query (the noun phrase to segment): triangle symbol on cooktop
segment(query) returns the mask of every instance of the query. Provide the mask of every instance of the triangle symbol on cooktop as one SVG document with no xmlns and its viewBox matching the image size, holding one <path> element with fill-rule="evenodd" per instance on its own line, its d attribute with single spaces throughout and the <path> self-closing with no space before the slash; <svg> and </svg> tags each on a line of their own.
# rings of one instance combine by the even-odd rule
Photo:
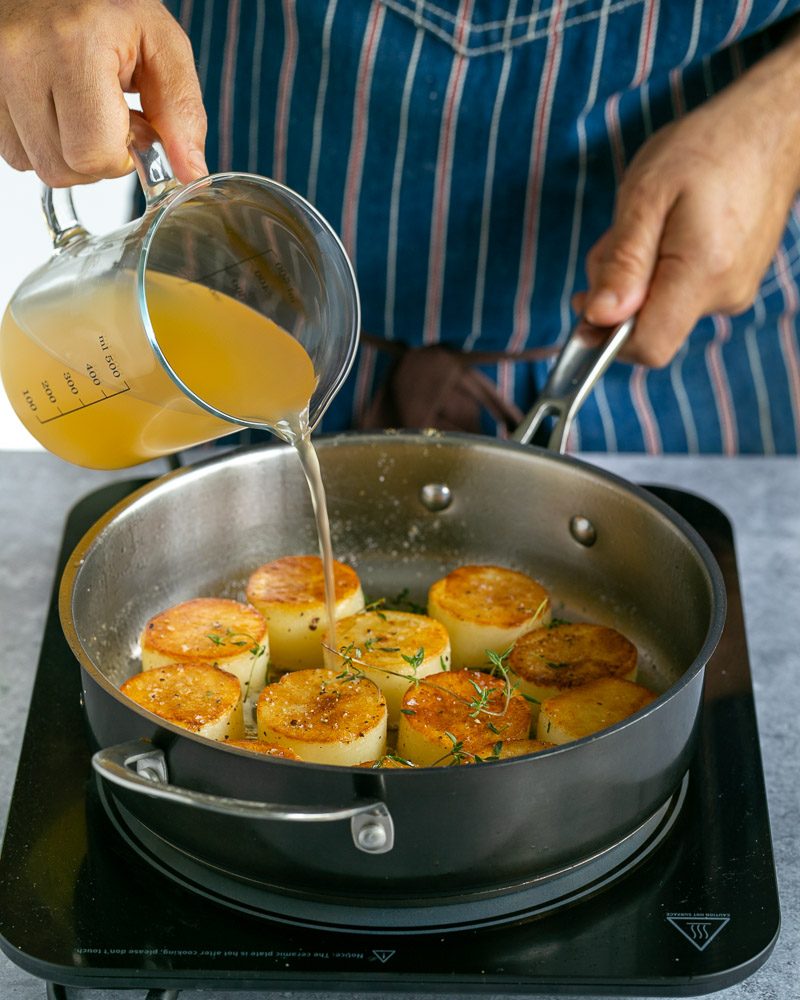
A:
<svg viewBox="0 0 800 1000">
<path fill-rule="evenodd" d="M 373 950 L 373 954 L 380 962 L 384 964 L 396 953 L 395 950 Z"/>
<path fill-rule="evenodd" d="M 684 937 L 700 951 L 704 951 L 731 919 L 729 915 L 684 914 L 678 915 L 668 914 L 667 919 Z"/>
</svg>

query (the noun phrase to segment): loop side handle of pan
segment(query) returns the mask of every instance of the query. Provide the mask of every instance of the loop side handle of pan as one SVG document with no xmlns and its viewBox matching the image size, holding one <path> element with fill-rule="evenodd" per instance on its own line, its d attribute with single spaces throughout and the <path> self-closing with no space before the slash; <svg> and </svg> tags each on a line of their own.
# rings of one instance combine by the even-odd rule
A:
<svg viewBox="0 0 800 1000">
<path fill-rule="evenodd" d="M 513 434 L 512 439 L 523 444 L 528 442 L 547 416 L 556 415 L 557 421 L 548 442 L 549 450 L 564 453 L 568 435 L 575 416 L 587 397 L 627 340 L 635 325 L 635 319 L 631 317 L 616 327 L 598 328 L 582 318 L 574 327 L 561 350 L 536 403 Z"/>
<path fill-rule="evenodd" d="M 225 797 L 183 788 L 169 783 L 165 754 L 146 740 L 135 740 L 97 751 L 92 758 L 92 766 L 101 777 L 131 792 L 192 807 L 202 811 L 218 812 L 230 817 L 263 820 L 302 822 L 326 822 L 350 819 L 354 845 L 366 854 L 381 854 L 390 851 L 394 844 L 394 823 L 387 807 L 381 800 L 362 800 L 352 805 L 336 808 L 321 806 L 290 806 Z"/>
</svg>

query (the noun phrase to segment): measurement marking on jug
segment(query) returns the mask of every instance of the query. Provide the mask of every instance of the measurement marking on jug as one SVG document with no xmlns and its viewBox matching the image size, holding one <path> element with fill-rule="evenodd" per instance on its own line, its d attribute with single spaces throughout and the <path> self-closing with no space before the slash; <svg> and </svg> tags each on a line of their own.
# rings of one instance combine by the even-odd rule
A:
<svg viewBox="0 0 800 1000">
<path fill-rule="evenodd" d="M 665 918 L 674 927 L 699 951 L 704 951 L 730 921 L 730 914 L 716 913 L 668 913 Z"/>
<path fill-rule="evenodd" d="M 29 390 L 23 390 L 23 395 L 30 409 L 37 414 L 37 419 L 40 424 L 45 424 L 69 415 L 97 404 L 116 397 L 130 391 L 130 386 L 125 382 L 123 386 L 111 393 L 107 393 L 101 388 L 102 397 L 88 402 L 84 402 L 78 397 L 79 405 L 63 411 L 57 407 L 58 413 L 44 419 L 38 415 L 38 406 L 33 400 Z"/>
<path fill-rule="evenodd" d="M 275 272 L 283 283 L 287 298 L 290 304 L 296 307 L 300 301 L 291 279 L 291 274 L 271 246 L 244 257 L 240 258 L 233 263 L 204 274 L 194 279 L 195 282 L 205 283 L 208 279 L 225 272 L 230 272 L 235 268 L 239 268 L 243 265 L 265 258 L 270 258 Z M 263 291 L 271 295 L 274 291 L 261 273 L 256 267 L 251 273 Z M 236 296 L 241 296 L 241 287 L 235 287 Z"/>
</svg>

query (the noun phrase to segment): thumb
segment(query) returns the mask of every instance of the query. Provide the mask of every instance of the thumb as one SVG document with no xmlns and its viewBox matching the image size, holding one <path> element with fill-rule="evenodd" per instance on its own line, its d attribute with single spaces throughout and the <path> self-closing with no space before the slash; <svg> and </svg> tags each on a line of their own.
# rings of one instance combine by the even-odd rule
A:
<svg viewBox="0 0 800 1000">
<path fill-rule="evenodd" d="M 666 209 L 655 200 L 648 200 L 635 191 L 627 195 L 623 187 L 620 192 L 614 223 L 590 252 L 587 262 L 589 286 L 585 304 L 585 314 L 590 323 L 600 326 L 616 325 L 637 312 L 645 300 L 658 259 L 660 243 L 667 215 Z"/>
<path fill-rule="evenodd" d="M 156 37 L 145 36 L 142 40 L 142 53 L 137 78 L 143 113 L 159 134 L 176 175 L 181 182 L 188 182 L 208 173 L 204 155 L 207 121 L 193 56 L 189 40 L 177 23 L 170 18 L 159 25 Z"/>
</svg>

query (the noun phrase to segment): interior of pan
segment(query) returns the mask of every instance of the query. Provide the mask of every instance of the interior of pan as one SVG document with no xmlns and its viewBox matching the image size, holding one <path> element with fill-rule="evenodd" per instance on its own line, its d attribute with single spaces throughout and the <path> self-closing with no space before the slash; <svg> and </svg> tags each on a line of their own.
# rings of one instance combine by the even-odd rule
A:
<svg viewBox="0 0 800 1000">
<path fill-rule="evenodd" d="M 630 485 L 590 466 L 529 447 L 460 435 L 392 433 L 321 438 L 316 442 L 326 488 L 336 557 L 357 569 L 368 600 L 403 597 L 424 606 L 429 584 L 462 563 L 493 563 L 527 572 L 549 589 L 557 617 L 594 621 L 616 627 L 640 647 L 640 681 L 660 693 L 703 665 L 721 630 L 721 585 L 710 556 L 688 526 Z M 115 687 L 139 668 L 139 634 L 148 617 L 176 603 L 197 596 L 243 597 L 246 578 L 260 564 L 283 555 L 319 551 L 308 489 L 296 454 L 290 446 L 269 446 L 230 455 L 168 476 L 135 495 L 101 521 L 83 539 L 64 574 L 61 608 L 67 634 L 84 664 Z"/>
</svg>

